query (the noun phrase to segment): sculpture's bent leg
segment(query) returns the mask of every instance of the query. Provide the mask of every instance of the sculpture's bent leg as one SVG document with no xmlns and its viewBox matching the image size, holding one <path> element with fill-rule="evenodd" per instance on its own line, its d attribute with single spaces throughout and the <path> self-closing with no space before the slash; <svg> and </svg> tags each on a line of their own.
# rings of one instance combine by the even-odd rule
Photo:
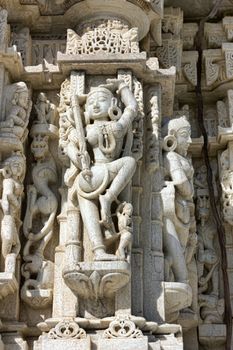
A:
<svg viewBox="0 0 233 350">
<path fill-rule="evenodd" d="M 111 205 L 113 201 L 117 199 L 118 196 L 127 185 L 131 179 L 135 171 L 136 167 L 136 162 L 134 158 L 130 157 L 124 157 L 119 159 L 108 164 L 107 165 L 110 175 L 112 182 L 104 195 L 100 195 L 99 198 L 101 206 L 101 217 L 104 224 L 108 225 L 111 220 Z"/>
<path fill-rule="evenodd" d="M 174 225 L 172 221 L 168 218 L 164 218 L 164 247 L 166 251 L 169 258 L 171 259 L 172 263 L 171 267 L 175 278 L 175 282 L 188 283 L 188 275 L 184 256 L 181 245 L 177 236 L 176 230 Z"/>
<path fill-rule="evenodd" d="M 103 243 L 103 237 L 100 225 L 100 221 L 98 207 L 96 202 L 86 199 L 80 196 L 78 196 L 79 205 L 81 214 L 83 221 L 85 227 L 92 245 L 92 248 L 95 256 L 95 260 L 117 260 L 116 256 L 111 254 L 107 254 L 105 251 L 105 247 Z"/>
<path fill-rule="evenodd" d="M 5 259 L 6 259 L 7 255 L 11 253 L 12 253 L 12 249 L 14 244 L 14 238 L 16 234 L 15 230 L 16 230 L 15 226 L 14 219 L 11 215 L 4 215 L 1 225 L 1 229 L 2 249 L 2 254 Z"/>
</svg>

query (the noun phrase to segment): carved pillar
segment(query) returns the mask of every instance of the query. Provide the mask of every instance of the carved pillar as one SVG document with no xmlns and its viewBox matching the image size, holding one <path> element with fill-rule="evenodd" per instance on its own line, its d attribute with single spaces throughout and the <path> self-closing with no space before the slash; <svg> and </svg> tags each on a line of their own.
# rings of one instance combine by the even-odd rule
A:
<svg viewBox="0 0 233 350">
<path fill-rule="evenodd" d="M 64 281 L 62 273 L 65 266 L 67 262 L 66 251 L 67 250 L 66 245 L 68 233 L 67 216 L 67 190 L 64 186 L 60 188 L 61 200 L 61 212 L 58 217 L 58 221 L 60 225 L 59 234 L 59 245 L 56 249 L 55 254 L 55 260 L 54 283 L 53 311 L 52 315 L 54 319 L 62 319 L 65 317 L 75 318 L 77 314 L 77 299 L 73 292 L 67 286 Z"/>
<path fill-rule="evenodd" d="M 7 49 L 8 45 L 9 33 L 9 27 L 7 23 L 7 18 L 8 14 L 6 10 L 1 8 L 0 9 L 0 51 L 1 53 L 5 53 Z M 4 114 L 2 111 L 3 107 L 2 103 L 4 92 L 3 90 L 6 83 L 5 81 L 5 77 L 6 71 L 3 63 L 1 63 L 0 66 L 0 105 L 1 111 L 0 116 L 0 120 L 4 120 Z"/>
<path fill-rule="evenodd" d="M 164 279 L 163 235 L 162 232 L 162 206 L 160 196 L 160 192 L 163 184 L 161 162 L 160 139 L 161 111 L 161 87 L 157 84 L 152 86 L 147 87 L 146 94 L 146 112 L 145 129 L 147 130 L 146 137 L 145 152 L 146 160 L 146 177 L 142 173 L 143 192 L 147 193 L 146 202 L 141 206 L 145 208 L 142 212 L 143 219 L 142 223 L 145 228 L 141 234 L 141 240 L 144 250 L 144 314 L 147 319 L 159 322 L 165 319 L 164 300 L 164 295 L 162 283 Z M 150 298 L 152 307 L 146 302 Z"/>
<path fill-rule="evenodd" d="M 68 226 L 66 246 L 66 264 L 75 266 L 79 262 L 82 260 L 82 247 L 81 238 L 82 240 L 81 233 L 81 218 L 78 204 L 76 207 L 72 202 L 70 196 L 70 188 L 67 195 L 67 226 Z M 80 72 L 72 71 L 70 79 L 70 87 L 71 99 L 73 95 L 83 96 L 85 92 L 85 72 Z"/>
<path fill-rule="evenodd" d="M 137 161 L 137 167 L 134 175 L 132 181 L 132 201 L 134 209 L 133 222 L 134 233 L 133 238 L 132 261 L 132 273 L 131 277 L 132 281 L 132 314 L 139 316 L 143 316 L 143 274 L 143 251 L 141 243 L 142 241 L 141 224 L 142 220 L 141 216 L 142 184 L 142 161 L 143 151 L 144 143 L 143 145 L 144 129 L 145 110 L 144 101 L 144 89 L 143 83 L 134 76 L 133 82 L 133 86 L 134 94 L 137 100 L 139 109 L 137 118 L 136 123 L 134 141 L 132 150 L 134 156 Z"/>
<path fill-rule="evenodd" d="M 133 221 L 134 233 L 133 240 L 132 257 L 131 255 L 132 263 L 132 314 L 139 316 L 143 316 L 143 254 L 143 250 L 141 246 L 142 237 L 141 230 L 141 224 L 142 220 L 141 215 L 141 206 L 142 184 L 142 176 L 141 178 L 142 170 L 142 161 L 139 161 L 137 167 L 136 171 L 133 178 L 132 185 L 132 201 L 134 209 Z"/>
<path fill-rule="evenodd" d="M 232 240 L 233 232 L 233 192 L 232 194 L 233 180 L 232 176 L 233 170 L 233 141 L 229 141 L 226 150 L 222 152 L 219 158 L 219 172 L 222 190 L 222 200 L 223 216 L 226 235 L 226 245 L 228 264 L 228 274 L 230 289 L 231 299 L 233 296 L 233 289 L 232 284 L 233 276 L 232 272 L 233 264 L 232 258 L 233 246 Z"/>
</svg>

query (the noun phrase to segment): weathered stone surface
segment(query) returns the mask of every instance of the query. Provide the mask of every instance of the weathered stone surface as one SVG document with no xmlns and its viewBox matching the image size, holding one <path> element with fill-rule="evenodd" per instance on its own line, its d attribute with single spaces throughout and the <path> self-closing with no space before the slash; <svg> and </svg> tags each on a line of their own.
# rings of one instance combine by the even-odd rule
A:
<svg viewBox="0 0 233 350">
<path fill-rule="evenodd" d="M 207 20 L 204 25 L 202 74 L 203 116 L 207 133 L 213 188 L 208 185 L 209 172 L 202 156 L 203 138 L 199 126 L 195 91 L 200 79 L 197 67 L 199 56 L 196 39 L 200 21 L 211 9 L 214 1 L 150 0 L 2 0 L 0 11 L 0 311 L 0 350 L 44 350 L 69 348 L 83 350 L 141 350 L 183 350 L 224 349 L 227 334 L 225 321 L 223 268 L 216 222 L 211 204 L 215 202 L 226 233 L 225 244 L 231 303 L 233 299 L 232 253 L 233 249 L 233 126 L 233 92 L 231 85 L 233 78 L 233 1 L 223 0 L 213 21 Z"/>
</svg>

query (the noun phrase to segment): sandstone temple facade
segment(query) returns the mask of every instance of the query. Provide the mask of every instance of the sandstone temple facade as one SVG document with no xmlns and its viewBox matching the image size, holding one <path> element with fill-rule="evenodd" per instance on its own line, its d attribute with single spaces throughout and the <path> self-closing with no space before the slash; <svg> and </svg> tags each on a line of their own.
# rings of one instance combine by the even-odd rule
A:
<svg viewBox="0 0 233 350">
<path fill-rule="evenodd" d="M 233 0 L 0 0 L 0 350 L 181 350 L 232 350 L 233 266 Z"/>
</svg>

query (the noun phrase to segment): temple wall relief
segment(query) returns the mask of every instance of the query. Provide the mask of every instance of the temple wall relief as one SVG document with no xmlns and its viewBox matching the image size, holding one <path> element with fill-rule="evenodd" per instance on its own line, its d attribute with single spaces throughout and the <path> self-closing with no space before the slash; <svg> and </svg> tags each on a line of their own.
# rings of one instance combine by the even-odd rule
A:
<svg viewBox="0 0 233 350">
<path fill-rule="evenodd" d="M 199 28 L 196 16 L 187 17 L 187 6 L 172 7 L 160 0 L 58 0 L 54 1 L 2 0 L 0 11 L 0 350 L 57 350 L 65 347 L 80 350 L 136 349 L 145 350 L 224 350 L 227 336 L 223 265 L 214 208 L 219 212 L 225 235 L 224 248 L 228 257 L 227 273 L 232 301 L 233 297 L 232 259 L 233 245 L 232 233 L 233 215 L 232 141 L 233 100 L 232 85 L 232 5 L 225 1 L 214 22 L 206 21 L 204 29 L 204 40 L 202 84 L 204 126 L 207 133 L 210 168 L 206 167 L 202 152 L 204 143 L 197 111 L 196 88 L 198 84 L 196 37 Z M 209 185 L 210 169 L 213 175 L 212 191 Z"/>
</svg>

